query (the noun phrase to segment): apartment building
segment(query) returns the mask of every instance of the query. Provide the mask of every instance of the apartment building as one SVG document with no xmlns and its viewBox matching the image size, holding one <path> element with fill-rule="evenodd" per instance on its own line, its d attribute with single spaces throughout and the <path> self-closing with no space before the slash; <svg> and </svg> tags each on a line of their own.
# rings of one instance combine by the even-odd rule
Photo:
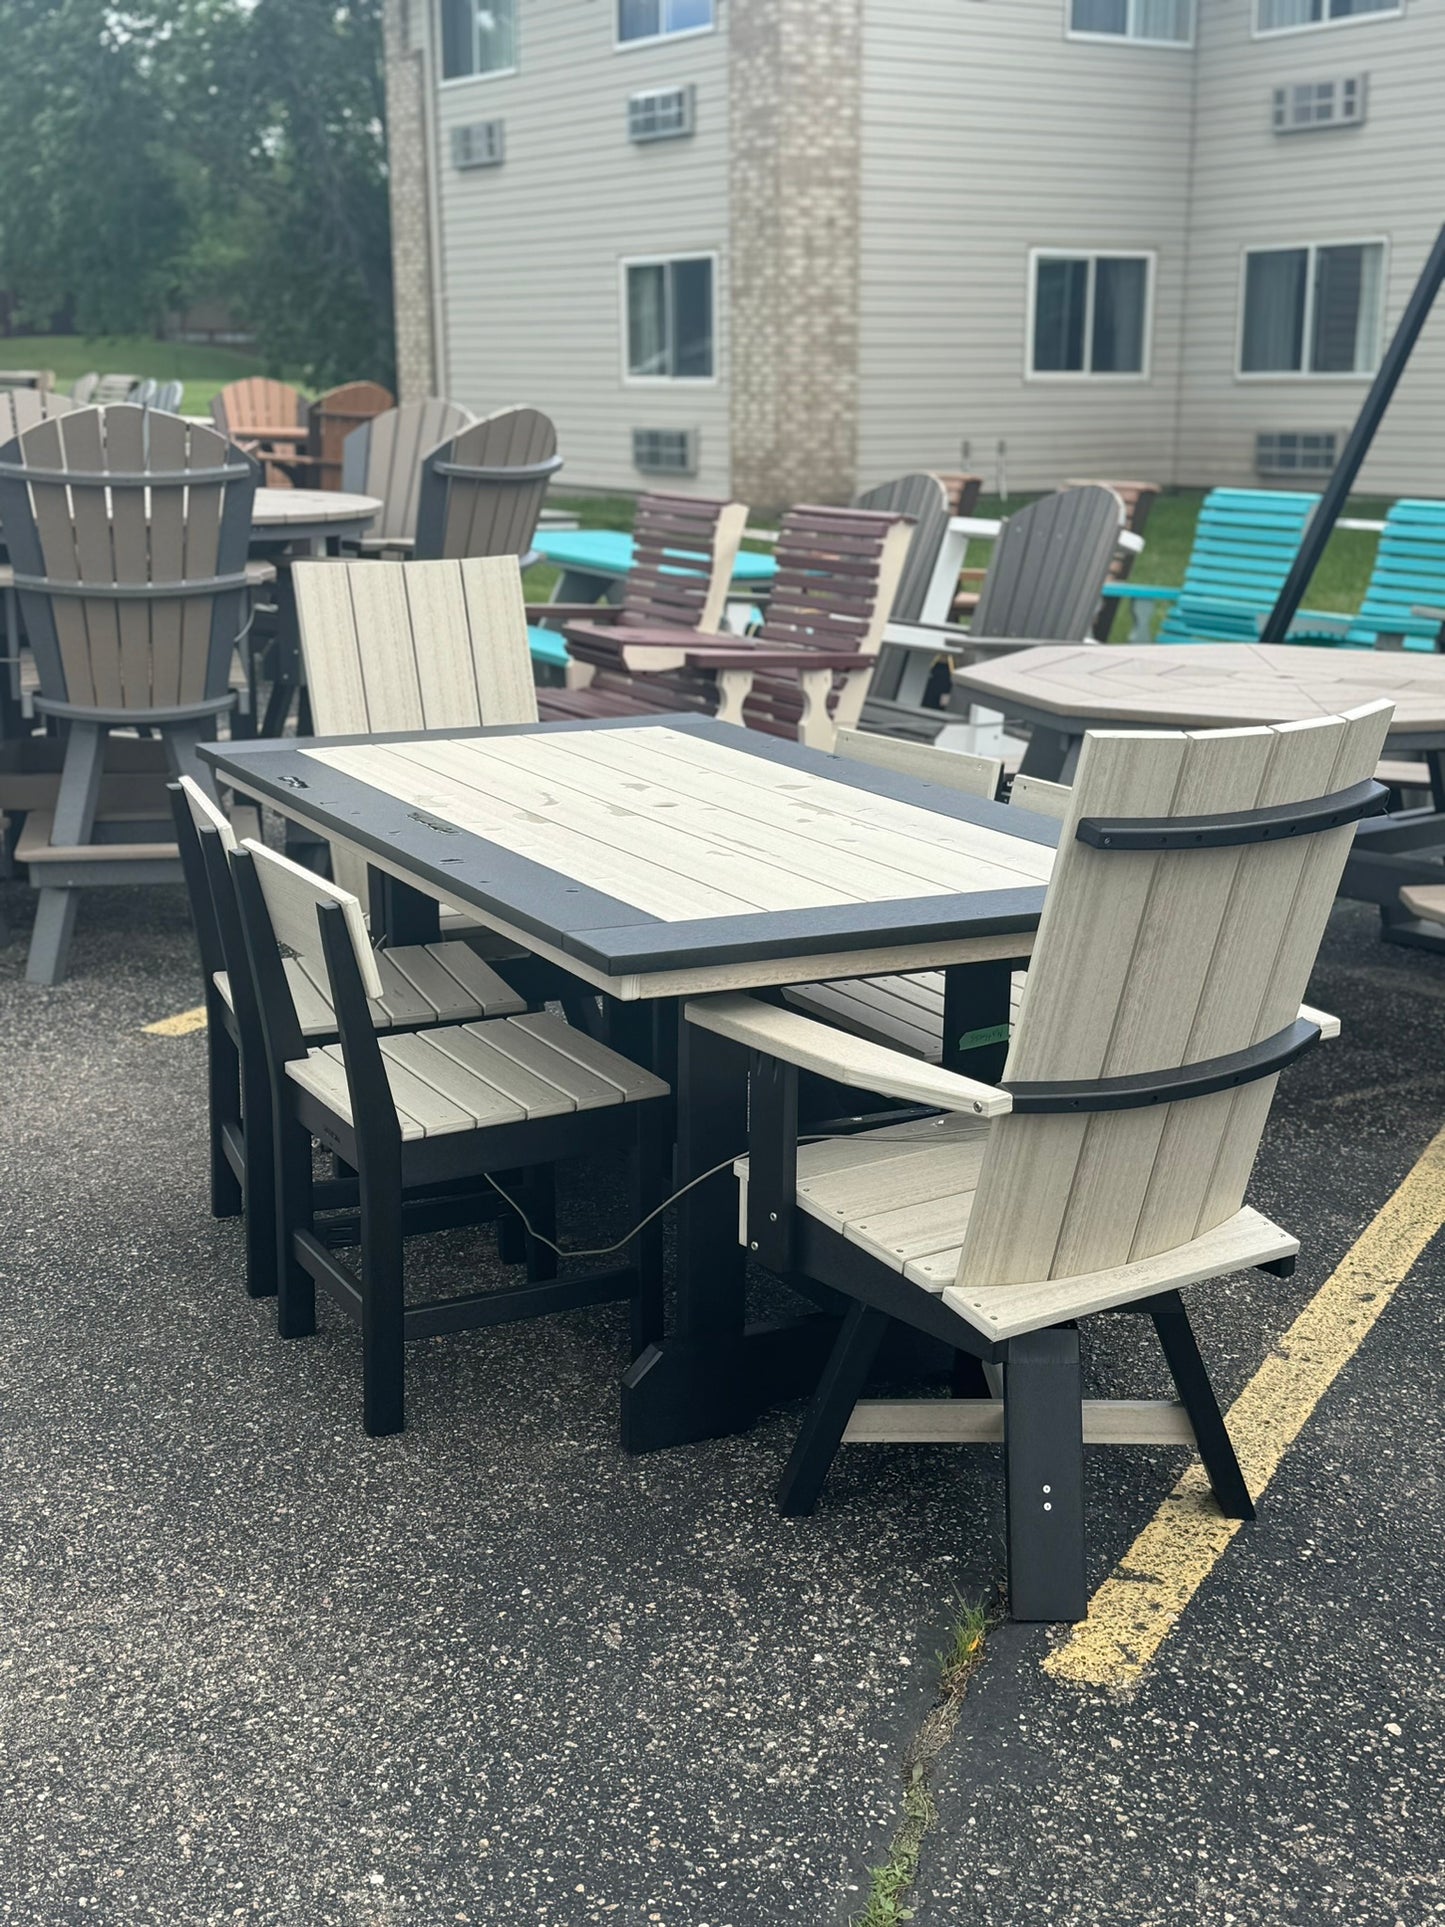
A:
<svg viewBox="0 0 1445 1927">
<path fill-rule="evenodd" d="M 908 467 L 970 467 L 1014 491 L 1109 472 L 1182 484 L 1319 483 L 1347 430 L 1445 212 L 1445 123 L 1434 104 L 1445 65 L 1445 0 L 388 0 L 388 77 L 402 392 L 445 392 L 479 409 L 525 399 L 555 416 L 573 486 L 731 491 L 758 504 L 837 498 Z M 1382 492 L 1444 493 L 1445 303 L 1415 355 L 1362 482 Z"/>
</svg>

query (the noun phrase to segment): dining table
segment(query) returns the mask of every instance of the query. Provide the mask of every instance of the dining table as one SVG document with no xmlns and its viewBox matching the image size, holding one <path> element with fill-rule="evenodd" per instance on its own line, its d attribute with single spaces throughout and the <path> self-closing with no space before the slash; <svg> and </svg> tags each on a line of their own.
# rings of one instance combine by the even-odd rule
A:
<svg viewBox="0 0 1445 1927">
<path fill-rule="evenodd" d="M 676 1109 L 677 1303 L 664 1338 L 633 1363 L 622 1382 L 622 1440 L 636 1452 L 736 1432 L 776 1398 L 807 1388 L 822 1363 L 833 1326 L 825 1312 L 749 1324 L 731 1159 L 747 1151 L 747 1054 L 685 1020 L 684 1001 L 715 990 L 777 994 L 785 985 L 941 969 L 957 1067 L 986 1080 L 1003 1072 L 1013 975 L 1031 952 L 1059 827 L 1044 817 L 702 717 L 661 715 L 363 737 L 225 742 L 201 748 L 220 781 L 322 839 L 339 838 L 365 851 L 372 873 L 373 934 L 393 944 L 435 941 L 440 907 L 454 908 L 601 999 L 611 1041 L 673 1083 Z"/>
</svg>

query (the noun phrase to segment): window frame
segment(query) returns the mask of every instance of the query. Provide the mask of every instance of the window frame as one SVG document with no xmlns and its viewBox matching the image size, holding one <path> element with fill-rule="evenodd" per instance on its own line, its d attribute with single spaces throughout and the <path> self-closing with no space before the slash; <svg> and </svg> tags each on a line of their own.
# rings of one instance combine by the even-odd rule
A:
<svg viewBox="0 0 1445 1927">
<path fill-rule="evenodd" d="M 1120 34 L 1073 28 L 1074 0 L 1064 0 L 1065 39 L 1088 44 L 1117 46 L 1124 45 L 1182 52 L 1194 50 L 1197 39 L 1199 0 L 1189 0 L 1189 33 L 1186 39 L 1164 40 L 1136 35 L 1127 30 Z M 1127 0 L 1130 22 L 1135 16 L 1139 0 Z"/>
<path fill-rule="evenodd" d="M 693 390 L 717 386 L 719 382 L 719 250 L 703 248 L 676 252 L 625 256 L 619 258 L 620 352 L 623 385 L 628 388 Z M 629 271 L 634 268 L 704 260 L 710 263 L 712 372 L 708 375 L 639 375 L 632 372 L 630 365 Z"/>
<path fill-rule="evenodd" d="M 441 71 L 444 47 L 444 30 L 442 17 L 445 0 L 435 0 L 437 84 L 439 90 L 498 80 L 517 75 L 520 70 L 520 27 L 521 0 L 509 0 L 513 8 L 513 24 L 514 58 L 510 67 L 474 71 L 464 74 L 445 76 Z M 473 47 L 476 51 L 475 16 L 476 0 L 472 0 L 474 27 Z"/>
<path fill-rule="evenodd" d="M 1318 21 L 1309 21 L 1292 26 L 1263 28 L 1259 25 L 1260 11 L 1260 0 L 1251 0 L 1252 39 L 1272 40 L 1333 29 L 1367 25 L 1403 17 L 1406 10 L 1406 0 L 1394 0 L 1394 4 L 1371 12 L 1330 17 L 1328 13 Z M 1326 9 L 1330 0 L 1325 0 Z"/>
<path fill-rule="evenodd" d="M 612 15 L 613 51 L 620 53 L 639 48 L 654 48 L 666 44 L 671 44 L 718 32 L 718 0 L 709 0 L 711 15 L 708 24 L 670 30 L 665 28 L 654 34 L 623 39 L 621 35 L 621 0 L 610 0 Z M 660 8 L 665 8 L 667 0 L 660 0 Z"/>
<path fill-rule="evenodd" d="M 1025 381 L 1047 383 L 1147 383 L 1152 377 L 1152 358 L 1158 255 L 1157 249 L 1096 247 L 1038 246 L 1029 249 L 1027 273 L 1027 303 L 1024 369 Z M 1034 366 L 1035 354 L 1039 263 L 1048 260 L 1083 260 L 1091 264 L 1088 282 L 1084 327 L 1084 340 L 1088 357 L 1092 359 L 1096 277 L 1091 265 L 1102 259 L 1144 260 L 1146 268 L 1142 366 L 1138 371 L 1050 370 L 1037 370 Z"/>
<path fill-rule="evenodd" d="M 1240 253 L 1234 379 L 1242 383 L 1281 382 L 1371 382 L 1375 377 L 1386 347 L 1385 326 L 1389 296 L 1390 245 L 1388 237 L 1379 234 L 1308 241 L 1296 240 L 1244 245 Z M 1375 367 L 1362 371 L 1314 371 L 1306 367 L 1296 370 L 1245 371 L 1243 357 L 1249 259 L 1250 255 L 1305 250 L 1307 257 L 1305 286 L 1306 301 L 1302 324 L 1302 350 L 1307 348 L 1313 337 L 1315 286 L 1315 256 L 1319 250 L 1340 247 L 1378 247 L 1381 251 L 1379 310 L 1378 317 L 1380 348 Z"/>
</svg>

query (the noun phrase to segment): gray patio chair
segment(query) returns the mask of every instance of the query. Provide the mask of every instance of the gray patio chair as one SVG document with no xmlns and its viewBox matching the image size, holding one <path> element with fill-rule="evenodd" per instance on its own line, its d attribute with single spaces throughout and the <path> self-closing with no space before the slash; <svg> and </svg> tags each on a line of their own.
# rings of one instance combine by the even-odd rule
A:
<svg viewBox="0 0 1445 1927">
<path fill-rule="evenodd" d="M 213 736 L 235 699 L 229 686 L 235 645 L 245 626 L 250 591 L 275 572 L 246 558 L 258 465 L 214 431 L 129 405 L 78 410 L 41 422 L 0 448 L 0 516 L 13 564 L 0 577 L 16 590 L 39 676 L 35 711 L 64 730 L 65 752 L 55 808 L 27 816 L 17 853 L 41 891 L 27 974 L 32 982 L 55 983 L 64 974 L 80 889 L 105 883 L 179 881 L 181 873 L 167 820 L 97 821 L 106 739 L 111 730 L 152 730 L 161 738 L 170 770 L 208 780 L 195 761 L 196 744 Z"/>
<path fill-rule="evenodd" d="M 516 554 L 525 568 L 538 558 L 530 548 L 549 481 L 564 464 L 556 451 L 556 430 L 549 418 L 531 407 L 513 407 L 471 424 L 424 458 L 418 505 L 415 553 L 419 560 Z"/>
<path fill-rule="evenodd" d="M 75 410 L 85 405 L 72 397 L 53 390 L 23 389 L 0 389 L 0 443 L 7 442 L 38 423 Z"/>
<path fill-rule="evenodd" d="M 92 402 L 100 380 L 99 372 L 92 371 L 84 374 L 76 379 L 71 388 L 71 399 L 79 405 L 87 405 Z"/>
<path fill-rule="evenodd" d="M 448 400 L 432 397 L 381 411 L 346 436 L 341 452 L 341 490 L 380 499 L 382 506 L 369 534 L 357 545 L 362 554 L 410 554 L 415 542 L 422 461 L 437 445 L 450 439 L 476 419 L 468 409 Z"/>
<path fill-rule="evenodd" d="M 139 382 L 127 399 L 134 405 L 146 408 L 155 407 L 159 390 L 159 383 L 153 378 L 145 378 Z"/>
<path fill-rule="evenodd" d="M 158 383 L 153 405 L 161 411 L 172 413 L 179 412 L 183 400 L 184 384 L 179 379 Z"/>
<path fill-rule="evenodd" d="M 906 475 L 857 494 L 851 503 L 854 508 L 903 515 L 914 523 L 912 542 L 890 613 L 895 621 L 920 621 L 950 517 L 948 490 L 941 476 L 920 472 Z"/>
</svg>

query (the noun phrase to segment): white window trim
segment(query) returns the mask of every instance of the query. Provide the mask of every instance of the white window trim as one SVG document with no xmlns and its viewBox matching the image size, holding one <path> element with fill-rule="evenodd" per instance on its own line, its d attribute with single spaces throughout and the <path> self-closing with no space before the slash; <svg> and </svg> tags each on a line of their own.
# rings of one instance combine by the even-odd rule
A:
<svg viewBox="0 0 1445 1927">
<path fill-rule="evenodd" d="M 1073 0 L 1064 0 L 1065 39 L 1098 45 L 1146 47 L 1180 52 L 1191 51 L 1196 45 L 1199 0 L 1190 0 L 1189 37 L 1184 40 L 1146 38 L 1125 33 L 1117 34 L 1075 29 L 1072 25 Z M 1136 0 L 1130 0 L 1131 12 Z"/>
<path fill-rule="evenodd" d="M 1063 383 L 1141 384 L 1151 379 L 1157 256 L 1157 250 L 1134 248 L 1081 248 L 1076 246 L 1032 247 L 1028 255 L 1026 336 L 1024 347 L 1024 379 L 1029 382 Z M 1142 369 L 1136 372 L 1051 370 L 1040 371 L 1033 368 L 1037 297 L 1037 274 L 1040 261 L 1061 259 L 1096 261 L 1102 259 L 1143 260 L 1146 264 L 1145 308 Z M 1094 275 L 1090 273 L 1084 332 L 1086 351 L 1091 355 L 1094 312 Z"/>
<path fill-rule="evenodd" d="M 1363 14 L 1348 15 L 1307 22 L 1292 26 L 1263 29 L 1259 27 L 1259 0 L 1251 0 L 1252 38 L 1270 40 L 1342 28 L 1366 26 L 1403 17 L 1406 9 L 1406 0 L 1397 0 L 1393 7 Z"/>
<path fill-rule="evenodd" d="M 718 31 L 718 0 L 712 0 L 713 19 L 706 25 L 662 32 L 652 35 L 623 39 L 620 35 L 620 0 L 608 0 L 612 12 L 613 52 L 624 53 L 641 48 L 654 48 L 714 34 Z"/>
<path fill-rule="evenodd" d="M 717 386 L 719 381 L 719 252 L 708 248 L 622 257 L 619 261 L 620 349 L 623 386 L 629 388 L 694 390 Z M 629 369 L 630 318 L 628 304 L 628 272 L 630 268 L 700 260 L 710 261 L 712 268 L 712 345 L 713 373 L 707 376 L 635 375 Z"/>
<path fill-rule="evenodd" d="M 1311 370 L 1245 371 L 1242 365 L 1248 263 L 1250 255 L 1305 249 L 1311 257 L 1321 248 L 1352 246 L 1378 246 L 1381 250 L 1379 330 L 1381 359 L 1386 348 L 1385 321 L 1388 310 L 1390 247 L 1388 236 L 1333 237 L 1310 241 L 1295 240 L 1246 245 L 1240 252 L 1234 379 L 1245 384 L 1277 382 L 1295 383 L 1312 382 L 1332 384 L 1373 381 L 1380 365 L 1366 371 L 1315 372 Z M 1313 258 L 1307 268 L 1302 350 L 1308 347 L 1312 331 L 1314 299 Z"/>
<path fill-rule="evenodd" d="M 443 52 L 442 0 L 436 0 L 434 11 L 434 21 L 436 33 L 436 70 L 438 74 L 437 86 L 439 91 L 448 91 L 460 87 L 496 81 L 515 76 L 520 70 L 519 64 L 514 63 L 511 67 L 492 69 L 447 77 L 441 76 Z M 516 23 L 514 19 L 514 36 L 516 33 Z"/>
</svg>

